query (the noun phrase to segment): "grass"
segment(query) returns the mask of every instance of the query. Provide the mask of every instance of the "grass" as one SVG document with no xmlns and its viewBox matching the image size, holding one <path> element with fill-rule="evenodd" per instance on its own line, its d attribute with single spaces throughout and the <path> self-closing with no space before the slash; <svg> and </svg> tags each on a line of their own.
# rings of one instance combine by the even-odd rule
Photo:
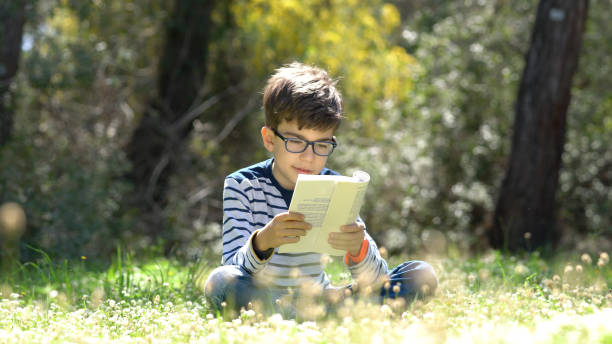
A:
<svg viewBox="0 0 612 344">
<path fill-rule="evenodd" d="M 277 315 L 263 315 L 250 310 L 243 312 L 236 318 L 225 321 L 213 314 L 192 282 L 199 271 L 203 278 L 217 264 L 217 260 L 198 266 L 194 263 L 161 258 L 135 259 L 118 250 L 111 266 L 101 267 L 87 261 L 86 257 L 76 262 L 55 262 L 43 252 L 37 262 L 27 263 L 0 277 L 0 343 L 106 343 L 110 342 L 143 343 L 155 342 L 166 343 L 200 342 L 205 343 L 297 342 L 312 343 L 375 343 L 398 342 L 439 343 L 515 343 L 612 343 L 612 271 L 607 254 L 566 253 L 545 260 L 537 254 L 522 256 L 507 256 L 493 251 L 477 257 L 425 257 L 436 268 L 440 284 L 435 298 L 426 303 L 416 302 L 401 310 L 393 304 L 375 305 L 363 300 L 357 300 L 341 308 L 337 314 L 312 321 L 296 321 Z M 337 258 L 325 267 L 333 282 L 342 283 L 351 280 Z M 390 257 L 390 267 L 406 257 Z"/>
</svg>

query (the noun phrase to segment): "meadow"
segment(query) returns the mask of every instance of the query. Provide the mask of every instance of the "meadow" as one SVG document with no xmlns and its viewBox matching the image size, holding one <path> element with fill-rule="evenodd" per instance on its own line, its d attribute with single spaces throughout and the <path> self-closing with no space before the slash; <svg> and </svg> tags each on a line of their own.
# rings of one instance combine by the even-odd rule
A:
<svg viewBox="0 0 612 344">
<path fill-rule="evenodd" d="M 525 255 L 503 255 L 496 251 L 472 257 L 453 255 L 424 257 L 436 267 L 439 279 L 439 286 L 435 297 L 425 302 L 417 301 L 405 308 L 393 303 L 381 305 L 362 299 L 351 299 L 334 314 L 311 319 L 287 319 L 281 314 L 261 314 L 252 309 L 245 310 L 232 319 L 224 319 L 210 310 L 193 282 L 205 277 L 218 261 L 188 262 L 162 258 L 135 259 L 118 250 L 116 257 L 109 266 L 101 267 L 82 257 L 80 262 L 55 262 L 41 250 L 41 260 L 23 265 L 0 277 L 0 343 L 242 343 L 265 342 L 290 343 L 564 343 L 612 343 L 612 271 L 607 252 L 568 252 L 545 258 L 536 253 Z M 338 260 L 331 260 L 325 269 L 336 284 L 351 280 Z M 389 257 L 390 266 L 408 257 Z"/>
</svg>

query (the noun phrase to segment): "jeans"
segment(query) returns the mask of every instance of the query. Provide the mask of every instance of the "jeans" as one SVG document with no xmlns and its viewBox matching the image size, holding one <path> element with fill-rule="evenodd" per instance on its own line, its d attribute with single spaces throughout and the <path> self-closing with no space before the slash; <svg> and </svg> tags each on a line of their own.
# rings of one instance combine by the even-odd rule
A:
<svg viewBox="0 0 612 344">
<path fill-rule="evenodd" d="M 264 306 L 266 310 L 295 315 L 295 310 L 280 309 L 281 306 L 277 300 L 287 296 L 289 293 L 288 289 L 275 289 L 259 284 L 255 278 L 238 266 L 233 265 L 219 266 L 210 273 L 204 288 L 206 298 L 215 311 L 232 310 L 236 311 L 242 308 L 247 308 L 250 302 L 258 302 Z M 377 286 L 372 291 L 380 303 L 387 299 L 397 299 L 402 298 L 407 304 L 414 300 L 433 295 L 437 286 L 437 280 L 434 270 L 428 263 L 421 261 L 409 261 L 401 264 L 390 271 L 386 279 L 387 283 Z M 365 287 L 353 284 L 343 287 L 326 286 L 321 294 L 344 292 L 343 294 L 359 294 Z M 320 294 L 314 293 L 314 297 Z"/>
</svg>

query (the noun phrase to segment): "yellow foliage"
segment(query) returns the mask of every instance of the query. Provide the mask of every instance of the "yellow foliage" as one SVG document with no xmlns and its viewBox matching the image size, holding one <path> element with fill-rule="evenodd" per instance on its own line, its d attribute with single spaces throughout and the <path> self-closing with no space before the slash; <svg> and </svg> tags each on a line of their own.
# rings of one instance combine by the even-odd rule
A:
<svg viewBox="0 0 612 344">
<path fill-rule="evenodd" d="M 73 36 L 77 33 L 78 29 L 78 19 L 72 11 L 64 7 L 59 7 L 53 11 L 53 15 L 49 19 L 48 23 L 50 27 L 67 36 Z"/>
<path fill-rule="evenodd" d="M 395 6 L 391 4 L 384 4 L 382 10 L 382 22 L 385 32 L 389 33 L 396 29 L 400 24 L 401 21 L 399 12 Z"/>
<path fill-rule="evenodd" d="M 383 101 L 390 100 L 397 104 L 407 100 L 415 70 L 419 67 L 416 60 L 403 49 L 389 41 L 390 34 L 399 29 L 401 22 L 399 11 L 392 5 L 379 0 L 356 1 L 352 0 L 310 0 L 306 1 L 292 0 L 255 0 L 251 1 L 236 1 L 231 8 L 239 28 L 244 35 L 241 39 L 247 58 L 247 64 L 254 77 L 263 79 L 280 65 L 295 60 L 317 65 L 328 70 L 334 77 L 341 77 L 340 84 L 347 106 L 346 110 L 364 122 L 364 126 L 374 123 L 378 115 L 377 105 Z"/>
</svg>

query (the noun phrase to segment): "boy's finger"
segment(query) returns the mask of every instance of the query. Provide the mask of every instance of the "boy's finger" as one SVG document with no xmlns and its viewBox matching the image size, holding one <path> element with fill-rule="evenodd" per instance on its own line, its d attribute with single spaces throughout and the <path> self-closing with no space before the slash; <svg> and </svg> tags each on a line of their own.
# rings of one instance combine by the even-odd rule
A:
<svg viewBox="0 0 612 344">
<path fill-rule="evenodd" d="M 281 221 L 303 221 L 305 216 L 299 213 L 291 212 L 285 212 L 283 213 L 277 214 L 275 217 L 276 220 Z"/>
<path fill-rule="evenodd" d="M 289 237 L 284 237 L 280 239 L 280 241 L 282 244 L 295 243 L 299 241 L 300 239 L 300 237 L 298 236 L 287 236 Z"/>
<path fill-rule="evenodd" d="M 288 217 L 293 220 L 299 221 L 303 221 L 304 219 L 304 215 L 300 213 L 294 212 L 288 212 Z"/>
<path fill-rule="evenodd" d="M 364 240 L 360 237 L 355 235 L 345 236 L 331 236 L 331 234 L 327 241 L 332 241 L 338 243 L 352 243 L 361 242 Z"/>
<path fill-rule="evenodd" d="M 331 241 L 328 243 L 335 249 L 348 251 L 350 247 L 354 247 L 348 243 Z"/>
<path fill-rule="evenodd" d="M 340 227 L 340 230 L 343 232 L 347 233 L 352 232 L 356 232 L 363 231 L 363 228 L 357 224 L 351 224 L 349 225 L 344 225 Z"/>
<path fill-rule="evenodd" d="M 308 230 L 312 228 L 312 227 L 309 223 L 301 221 L 286 221 L 285 223 L 284 221 L 283 227 L 289 229 L 301 229 Z"/>
<path fill-rule="evenodd" d="M 306 235 L 306 230 L 302 229 L 287 229 L 283 231 L 283 236 L 302 236 Z"/>
</svg>

